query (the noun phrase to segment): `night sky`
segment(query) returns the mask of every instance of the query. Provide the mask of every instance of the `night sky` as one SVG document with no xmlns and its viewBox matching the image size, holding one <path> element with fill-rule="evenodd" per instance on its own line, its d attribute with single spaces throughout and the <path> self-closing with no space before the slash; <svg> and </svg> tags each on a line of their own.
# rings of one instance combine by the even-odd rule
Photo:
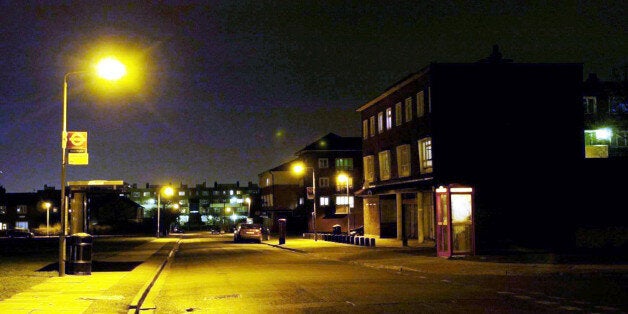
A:
<svg viewBox="0 0 628 314">
<path fill-rule="evenodd" d="M 606 80 L 613 69 L 627 63 L 628 48 L 627 13 L 625 1 L 539 1 L 537 5 L 522 1 L 468 2 L 458 1 L 251 1 L 163 1 L 157 6 L 146 2 L 94 1 L 0 1 L 0 184 L 10 192 L 29 192 L 48 185 L 60 188 L 62 87 L 64 73 L 86 69 L 94 55 L 107 50 L 131 54 L 139 73 L 127 87 L 107 85 L 105 89 L 89 75 L 71 75 L 69 83 L 68 131 L 88 131 L 89 166 L 68 166 L 68 180 L 123 180 L 129 183 L 174 184 L 256 182 L 258 174 L 291 159 L 296 151 L 331 131 L 342 136 L 360 136 L 361 121 L 356 109 L 408 74 L 434 62 L 474 62 L 489 55 L 493 44 L 498 44 L 504 56 L 517 62 L 575 62 L 584 64 L 584 76 L 593 71 Z"/>
</svg>

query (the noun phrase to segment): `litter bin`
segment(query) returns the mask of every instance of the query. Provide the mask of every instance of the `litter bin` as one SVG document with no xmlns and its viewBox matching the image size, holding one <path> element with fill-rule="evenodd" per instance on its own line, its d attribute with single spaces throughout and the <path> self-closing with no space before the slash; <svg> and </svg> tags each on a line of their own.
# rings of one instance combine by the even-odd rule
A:
<svg viewBox="0 0 628 314">
<path fill-rule="evenodd" d="M 332 226 L 332 232 L 334 235 L 338 235 L 341 234 L 341 226 L 338 224 Z"/>
<path fill-rule="evenodd" d="M 285 244 L 286 233 L 286 219 L 284 218 L 280 218 L 282 219 L 278 219 L 279 227 L 279 243 L 280 245 Z"/>
<path fill-rule="evenodd" d="M 92 261 L 92 255 L 93 237 L 86 233 L 76 233 L 68 237 L 67 242 L 66 274 L 81 275 L 91 275 Z"/>
</svg>

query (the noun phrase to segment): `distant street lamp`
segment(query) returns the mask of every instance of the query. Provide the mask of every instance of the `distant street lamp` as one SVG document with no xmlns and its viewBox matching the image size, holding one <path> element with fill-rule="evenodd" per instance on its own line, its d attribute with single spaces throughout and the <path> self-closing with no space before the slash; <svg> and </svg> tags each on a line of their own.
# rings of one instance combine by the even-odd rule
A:
<svg viewBox="0 0 628 314">
<path fill-rule="evenodd" d="M 349 184 L 350 178 L 345 173 L 338 175 L 338 182 L 346 182 L 346 189 L 347 219 L 347 235 L 349 235 L 350 231 L 350 210 L 349 191 Z"/>
<path fill-rule="evenodd" d="M 317 240 L 316 219 L 317 215 L 316 210 L 316 183 L 315 172 L 314 168 L 310 167 L 307 167 L 301 163 L 297 163 L 292 167 L 292 171 L 297 174 L 302 174 L 307 169 L 312 169 L 312 184 L 313 206 L 313 228 L 315 239 L 316 242 Z"/>
<path fill-rule="evenodd" d="M 59 276 L 65 276 L 65 271 L 66 240 L 68 233 L 67 227 L 68 213 L 68 205 L 66 201 L 66 169 L 67 159 L 66 155 L 67 135 L 67 105 L 68 79 L 70 75 L 85 73 L 89 73 L 89 71 L 75 71 L 73 72 L 67 72 L 64 76 L 63 86 L 62 119 L 62 129 L 61 140 L 62 151 L 61 174 L 61 199 L 60 203 L 61 211 L 61 230 L 59 244 Z M 107 80 L 117 80 L 126 74 L 126 68 L 122 63 L 111 57 L 100 60 L 95 69 L 95 74 Z"/>
<path fill-rule="evenodd" d="M 49 211 L 52 204 L 49 202 L 45 202 L 44 201 L 43 206 L 46 210 L 46 221 L 47 225 L 46 234 L 48 238 L 50 236 L 49 231 L 50 229 L 49 224 L 50 226 Z"/>
<path fill-rule="evenodd" d="M 160 230 L 160 215 L 161 209 L 160 205 L 161 201 L 161 196 L 162 192 L 166 197 L 171 197 L 174 193 L 174 191 L 172 187 L 168 186 L 165 187 L 160 189 L 157 194 L 158 194 L 157 209 L 157 226 L 156 237 L 159 238 L 161 233 Z"/>
<path fill-rule="evenodd" d="M 248 209 L 248 213 L 247 217 L 251 217 L 250 208 L 251 204 L 251 200 L 248 196 L 245 200 L 246 204 L 247 202 Z"/>
</svg>

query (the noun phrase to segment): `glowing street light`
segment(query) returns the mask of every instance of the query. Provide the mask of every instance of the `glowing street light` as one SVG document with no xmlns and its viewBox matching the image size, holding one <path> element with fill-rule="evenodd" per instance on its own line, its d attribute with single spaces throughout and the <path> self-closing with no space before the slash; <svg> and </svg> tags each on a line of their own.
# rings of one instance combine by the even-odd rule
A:
<svg viewBox="0 0 628 314">
<path fill-rule="evenodd" d="M 66 199 L 66 169 L 67 159 L 66 155 L 67 135 L 67 106 L 68 80 L 70 75 L 84 73 L 88 73 L 91 71 L 75 71 L 65 73 L 64 77 L 63 86 L 62 119 L 62 129 L 61 140 L 62 151 L 61 174 L 61 199 L 60 203 L 61 211 L 61 231 L 59 241 L 59 276 L 65 276 L 65 271 L 66 240 L 68 233 L 67 227 L 68 223 L 68 205 Z M 112 57 L 108 57 L 99 63 L 96 68 L 95 74 L 107 80 L 116 80 L 121 78 L 126 72 L 124 65 Z"/>
<path fill-rule="evenodd" d="M 248 213 L 247 217 L 251 217 L 250 208 L 251 204 L 251 200 L 248 196 L 245 200 L 246 204 L 247 202 L 248 209 Z"/>
<path fill-rule="evenodd" d="M 310 167 L 306 167 L 303 163 L 297 163 L 292 166 L 292 172 L 298 175 L 300 175 L 304 173 L 306 169 L 312 169 L 312 184 L 313 206 L 313 227 L 315 239 L 315 241 L 317 241 L 316 218 L 316 183 L 315 172 L 314 168 Z"/>
<path fill-rule="evenodd" d="M 166 186 L 158 191 L 157 214 L 157 228 L 156 237 L 159 238 L 161 233 L 160 230 L 160 215 L 161 209 L 160 205 L 161 199 L 161 194 L 163 194 L 167 197 L 171 197 L 174 193 L 174 189 L 170 186 Z"/>
<path fill-rule="evenodd" d="M 350 212 L 349 191 L 349 183 L 350 179 L 348 175 L 342 173 L 338 175 L 337 179 L 339 183 L 344 182 L 346 182 L 346 192 L 347 212 L 347 235 L 349 235 L 350 227 Z"/>
<path fill-rule="evenodd" d="M 48 238 L 50 236 L 49 231 L 50 230 L 49 223 L 50 225 L 49 213 L 50 207 L 53 205 L 49 202 L 45 202 L 41 205 L 46 209 L 46 219 L 47 225 L 46 234 Z"/>
</svg>

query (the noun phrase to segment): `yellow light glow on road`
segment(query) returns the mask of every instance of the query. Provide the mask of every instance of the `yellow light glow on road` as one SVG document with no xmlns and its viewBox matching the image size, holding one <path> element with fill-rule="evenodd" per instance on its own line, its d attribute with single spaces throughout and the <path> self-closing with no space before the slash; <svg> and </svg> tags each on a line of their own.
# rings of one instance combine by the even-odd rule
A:
<svg viewBox="0 0 628 314">
<path fill-rule="evenodd" d="M 123 77 L 126 73 L 126 66 L 116 59 L 112 57 L 108 57 L 101 60 L 96 66 L 97 72 L 99 76 L 105 79 L 114 81 L 119 79 Z"/>
</svg>

